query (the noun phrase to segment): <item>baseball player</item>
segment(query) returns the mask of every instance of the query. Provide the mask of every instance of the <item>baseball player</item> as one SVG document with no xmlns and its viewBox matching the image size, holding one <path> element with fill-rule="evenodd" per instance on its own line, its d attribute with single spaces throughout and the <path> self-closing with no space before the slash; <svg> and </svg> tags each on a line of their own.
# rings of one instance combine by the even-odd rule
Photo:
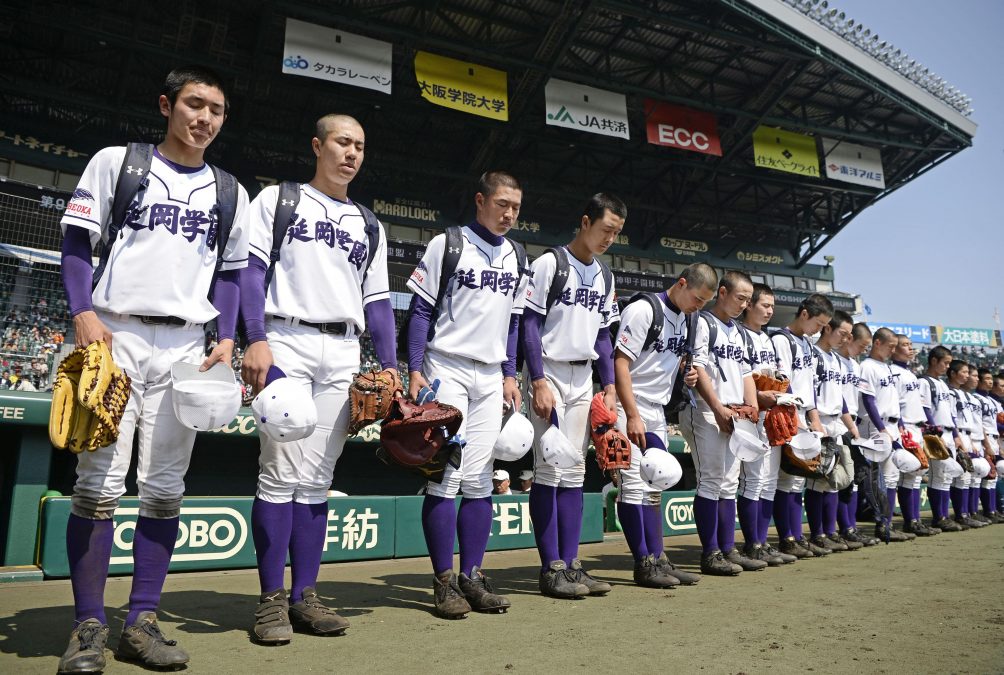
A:
<svg viewBox="0 0 1004 675">
<path fill-rule="evenodd" d="M 957 454 L 966 453 L 971 457 L 974 446 L 972 436 L 974 427 L 979 421 L 973 418 L 972 408 L 964 389 L 969 383 L 970 365 L 960 359 L 954 359 L 948 367 L 947 377 L 951 403 L 955 410 L 958 439 Z M 953 480 L 950 489 L 950 498 L 956 521 L 965 530 L 984 527 L 985 524 L 970 517 L 969 489 L 972 483 L 976 480 L 970 472 L 966 472 Z"/>
<path fill-rule="evenodd" d="M 952 352 L 939 345 L 931 349 L 928 355 L 928 363 L 926 373 L 919 379 L 921 399 L 927 422 L 930 426 L 942 429 L 941 438 L 953 456 L 962 445 L 957 424 L 954 402 L 948 386 L 942 379 L 946 375 L 953 360 Z M 952 478 L 946 474 L 945 460 L 929 459 L 930 469 L 927 492 L 932 512 L 931 527 L 944 532 L 953 532 L 962 531 L 962 526 L 948 517 L 949 501 Z"/>
<path fill-rule="evenodd" d="M 670 289 L 659 295 L 663 320 L 654 340 L 646 340 L 656 315 L 653 306 L 644 300 L 633 301 L 624 308 L 615 343 L 615 382 L 618 401 L 618 427 L 627 434 L 631 442 L 643 450 L 646 446 L 645 432 L 655 433 L 666 443 L 666 422 L 663 406 L 671 400 L 675 381 L 686 360 L 682 358 L 687 349 L 688 315 L 698 311 L 715 296 L 719 279 L 713 268 L 702 262 L 687 267 Z M 664 552 L 660 493 L 641 480 L 639 456 L 632 452 L 631 468 L 621 470 L 617 511 L 624 535 L 635 560 L 634 581 L 641 586 L 663 588 L 681 584 L 695 584 L 701 577 L 680 570 L 670 562 Z M 697 369 L 691 369 L 682 376 L 687 387 L 697 384 Z"/>
<path fill-rule="evenodd" d="M 844 370 L 843 381 L 843 396 L 850 420 L 857 429 L 856 421 L 859 415 L 859 401 L 860 367 L 857 358 L 871 348 L 872 334 L 866 323 L 860 322 L 854 324 L 850 340 L 836 350 Z M 837 518 L 840 529 L 840 535 L 845 542 L 861 543 L 865 546 L 872 546 L 879 543 L 878 539 L 857 530 L 857 508 L 860 500 L 857 482 L 840 491 L 837 509 Z"/>
<path fill-rule="evenodd" d="M 920 381 L 909 368 L 915 356 L 911 339 L 907 336 L 899 335 L 893 353 L 890 368 L 894 376 L 900 405 L 899 423 L 900 433 L 908 432 L 916 443 L 923 444 L 923 439 L 920 425 L 925 423 L 927 419 L 923 406 Z M 920 521 L 920 486 L 924 472 L 914 472 L 909 474 L 901 474 L 897 491 L 904 522 L 903 531 L 920 536 L 931 536 L 941 532 L 933 530 Z"/>
<path fill-rule="evenodd" d="M 609 324 L 618 317 L 613 284 L 607 289 L 602 263 L 595 257 L 604 254 L 622 230 L 628 212 L 623 202 L 615 196 L 598 192 L 587 204 L 575 238 L 561 251 L 551 251 L 538 257 L 533 263 L 527 291 L 523 348 L 526 363 L 528 390 L 536 439 L 534 478 L 529 503 L 541 565 L 539 585 L 542 594 L 559 598 L 579 598 L 584 586 L 588 595 L 602 595 L 612 590 L 609 584 L 596 580 L 583 569 L 578 558 L 578 545 L 581 531 L 586 454 L 589 446 L 590 406 L 593 394 L 592 363 L 596 365 L 607 408 L 617 410 Z M 550 425 L 551 410 L 557 412 L 558 427 L 581 452 L 581 461 L 572 469 L 559 469 L 543 461 L 540 439 Z M 568 261 L 562 290 L 551 307 L 548 303 L 558 267 L 559 254 Z"/>
<path fill-rule="evenodd" d="M 830 320 L 834 312 L 832 304 L 826 297 L 819 294 L 812 294 L 801 302 L 794 318 L 787 327 L 773 334 L 771 338 L 777 356 L 778 370 L 790 380 L 790 392 L 800 398 L 803 404 L 798 411 L 799 427 L 825 433 L 820 423 L 815 400 L 815 354 L 808 337 L 819 333 Z M 775 526 L 779 539 L 780 552 L 802 558 L 827 555 L 829 550 L 817 546 L 802 536 L 802 492 L 805 486 L 805 478 L 791 475 L 780 469 L 773 507 Z"/>
<path fill-rule="evenodd" d="M 370 253 L 364 212 L 348 198 L 347 190 L 365 159 L 365 134 L 359 123 L 349 116 L 330 114 L 319 118 L 311 144 L 316 166 L 312 181 L 294 186 L 295 207 L 288 222 L 274 227 L 281 189 L 278 185 L 265 188 L 251 204 L 250 262 L 242 276 L 242 313 L 249 341 L 243 361 L 243 378 L 256 392 L 264 388 L 270 370 L 276 368 L 310 392 L 319 414 L 315 432 L 299 441 L 279 442 L 260 434 L 260 470 L 252 519 L 261 593 L 251 633 L 256 642 L 267 644 L 287 643 L 292 637 L 294 627 L 318 635 L 341 634 L 349 622 L 321 603 L 315 590 L 327 526 L 327 496 L 335 465 L 346 442 L 349 413 L 348 388 L 360 362 L 359 337 L 368 326 L 382 367 L 397 380 L 394 320 L 389 298 L 385 235 L 381 226 L 376 250 Z M 292 587 L 288 597 L 285 590 L 284 571 L 287 552 L 291 563 Z M 281 244 L 280 255 L 266 284 L 274 243 Z M 274 242 L 275 231 L 284 239 Z"/>
<path fill-rule="evenodd" d="M 970 365 L 968 381 L 963 387 L 971 421 L 971 432 L 970 436 L 972 458 L 984 458 L 991 446 L 985 432 L 984 411 L 984 405 L 982 399 L 976 394 L 976 390 L 979 385 L 979 371 L 976 365 Z M 993 524 L 991 520 L 980 512 L 980 490 L 983 479 L 974 474 L 971 478 L 968 492 L 968 503 L 970 518 L 975 521 L 985 525 Z"/>
<path fill-rule="evenodd" d="M 998 372 L 994 377 L 994 386 L 991 393 L 993 399 L 1004 408 L 1004 372 Z M 998 476 L 995 499 L 999 513 L 1004 513 L 1004 480 L 1001 480 L 1002 476 Z M 1004 436 L 1004 422 L 998 420 L 998 431 L 999 439 Z M 1004 454 L 1004 447 L 1001 447 L 1001 454 Z"/>
<path fill-rule="evenodd" d="M 836 351 L 852 339 L 853 319 L 846 312 L 835 310 L 829 324 L 824 326 L 816 345 L 817 368 L 816 405 L 820 423 L 827 436 L 840 443 L 847 433 L 855 438 L 859 435 L 856 425 L 850 417 L 844 397 L 844 378 L 846 370 Z M 838 492 L 832 483 L 824 479 L 807 479 L 807 489 L 805 493 L 805 507 L 810 529 L 812 543 L 819 547 L 833 551 L 857 550 L 863 547 L 863 543 L 845 539 L 837 532 L 839 500 Z M 849 448 L 842 447 L 840 452 L 850 452 Z"/>
<path fill-rule="evenodd" d="M 448 236 L 439 234 L 429 242 L 425 254 L 406 284 L 414 292 L 411 321 L 408 327 L 410 390 L 412 398 L 438 378 L 438 400 L 459 408 L 465 417 L 459 434 L 466 440 L 460 466 L 447 466 L 442 483 L 429 483 L 421 517 L 435 575 L 434 590 L 436 613 L 445 618 L 463 618 L 469 611 L 504 612 L 510 605 L 509 599 L 494 592 L 494 587 L 481 569 L 492 521 L 491 483 L 493 447 L 502 426 L 503 404 L 519 407 L 521 402 L 515 364 L 519 322 L 525 303 L 527 276 L 520 262 L 521 249 L 504 236 L 516 222 L 522 201 L 522 189 L 513 175 L 493 170 L 483 175 L 475 199 L 477 220 L 462 228 L 462 243 L 455 273 L 450 277 L 439 308 L 440 278 Z M 460 559 L 459 581 L 453 570 L 453 549 L 455 537 L 459 539 Z M 464 493 L 458 512 L 455 508 L 454 499 L 460 490 Z"/>
<path fill-rule="evenodd" d="M 115 188 L 123 174 L 146 170 L 131 164 L 123 167 L 126 147 L 103 148 L 90 160 L 63 215 L 62 277 L 79 347 L 102 339 L 110 345 L 114 360 L 132 379 L 131 393 L 116 444 L 78 455 L 77 476 L 67 528 L 67 546 L 76 618 L 69 645 L 59 664 L 60 673 L 100 672 L 106 663 L 103 651 L 109 631 L 104 610 L 104 591 L 113 541 L 113 519 L 130 465 L 134 432 L 139 431 L 137 477 L 140 504 L 133 542 L 134 572 L 128 610 L 117 655 L 150 667 L 179 667 L 190 659 L 185 651 L 161 633 L 155 616 L 177 536 L 184 482 L 196 434 L 177 419 L 172 408 L 171 365 L 178 361 L 201 362 L 203 371 L 216 362 L 231 363 L 239 297 L 237 270 L 247 265 L 247 193 L 238 185 L 233 222 L 224 248 L 215 172 L 202 158 L 228 116 L 228 102 L 221 79 L 209 69 L 195 66 L 176 69 L 167 76 L 158 106 L 167 123 L 166 137 L 152 152 L 145 188 L 138 191 L 122 222 L 112 223 Z M 92 246 L 100 241 L 110 245 L 107 266 L 92 289 Z M 206 322 L 218 320 L 218 342 L 207 356 Z M 120 236 L 108 239 L 111 227 L 119 228 Z M 153 268 L 171 272 L 151 274 Z"/>
<path fill-rule="evenodd" d="M 741 462 L 730 447 L 733 419 L 738 413 L 729 406 L 746 404 L 756 409 L 756 392 L 746 352 L 745 340 L 736 321 L 748 305 L 753 293 L 753 283 L 745 273 L 730 270 L 721 279 L 715 304 L 711 310 L 700 314 L 694 346 L 694 365 L 698 373 L 696 401 L 680 413 L 680 429 L 691 448 L 697 473 L 698 488 L 694 500 L 694 516 L 702 546 L 701 571 L 709 575 L 732 576 L 744 571 L 757 571 L 768 566 L 766 561 L 748 558 L 735 548 L 736 497 Z"/>
<path fill-rule="evenodd" d="M 974 394 L 982 405 L 982 419 L 984 435 L 984 448 L 994 464 L 1000 459 L 1000 437 L 997 426 L 997 417 L 1004 409 L 992 396 L 992 390 L 994 378 L 992 372 L 986 368 L 980 368 L 978 372 L 979 383 Z M 983 510 L 981 515 L 993 524 L 1004 522 L 1004 518 L 998 512 L 995 496 L 998 478 L 995 474 L 994 478 L 984 478 L 981 482 L 979 492 L 979 500 Z"/>
<path fill-rule="evenodd" d="M 884 326 L 875 331 L 869 356 L 861 364 L 859 389 L 861 393 L 859 408 L 864 410 L 866 414 L 859 417 L 857 422 L 861 435 L 868 437 L 874 432 L 886 433 L 895 449 L 901 448 L 899 431 L 900 405 L 895 376 L 888 363 L 897 344 L 897 335 Z M 885 541 L 898 542 L 910 541 L 916 535 L 899 531 L 892 526 L 892 517 L 894 512 L 900 473 L 890 456 L 881 464 L 882 480 L 888 501 L 887 513 L 876 513 L 875 536 Z"/>
<path fill-rule="evenodd" d="M 741 462 L 737 503 L 738 517 L 745 541 L 743 551 L 746 556 L 755 560 L 762 560 L 773 566 L 795 562 L 797 558 L 792 555 L 784 554 L 767 542 L 768 531 L 773 513 L 773 505 L 780 463 L 780 448 L 772 447 L 765 456 L 752 462 Z M 753 372 L 763 371 L 772 373 L 777 370 L 777 359 L 773 344 L 765 328 L 773 316 L 775 303 L 774 293 L 768 285 L 754 282 L 750 302 L 742 316 L 740 327 L 746 342 L 747 358 Z M 761 434 L 765 412 L 776 404 L 777 392 L 757 392 L 757 406 L 760 411 L 760 425 Z"/>
</svg>

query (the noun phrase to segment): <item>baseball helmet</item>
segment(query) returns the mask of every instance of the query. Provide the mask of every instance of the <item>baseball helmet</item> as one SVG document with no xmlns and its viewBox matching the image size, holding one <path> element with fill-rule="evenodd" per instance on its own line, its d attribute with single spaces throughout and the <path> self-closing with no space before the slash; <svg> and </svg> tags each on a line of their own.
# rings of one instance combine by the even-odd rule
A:
<svg viewBox="0 0 1004 675">
<path fill-rule="evenodd" d="M 821 452 L 821 437 L 819 433 L 814 431 L 802 430 L 793 437 L 789 443 L 795 455 L 801 459 L 806 460 L 817 457 Z"/>
<path fill-rule="evenodd" d="M 946 476 L 951 479 L 959 478 L 965 473 L 964 469 L 958 461 L 951 457 L 942 461 L 943 463 L 943 469 Z"/>
<path fill-rule="evenodd" d="M 892 451 L 891 443 L 888 438 L 881 434 L 877 434 L 867 439 L 861 438 L 852 440 L 852 444 L 857 446 L 864 457 L 868 460 L 874 462 L 882 462 L 889 457 Z"/>
<path fill-rule="evenodd" d="M 512 462 L 521 459 L 532 446 L 534 438 L 534 431 L 532 423 L 526 417 L 512 409 L 508 414 L 504 416 L 501 431 L 494 445 L 493 452 L 494 458 L 501 461 Z"/>
<path fill-rule="evenodd" d="M 995 464 L 996 469 L 999 477 L 1004 477 L 1004 459 L 998 460 Z"/>
<path fill-rule="evenodd" d="M 649 486 L 661 491 L 666 490 L 678 483 L 682 477 L 683 473 L 682 467 L 676 458 L 665 449 L 665 445 L 659 436 L 651 432 L 645 433 L 646 448 L 643 452 L 636 446 L 632 446 L 632 453 L 639 453 L 640 478 Z"/>
<path fill-rule="evenodd" d="M 560 430 L 556 413 L 552 408 L 551 415 L 551 423 L 547 430 L 542 434 L 540 440 L 542 461 L 547 464 L 560 469 L 570 469 L 583 461 L 583 455 Z"/>
<path fill-rule="evenodd" d="M 290 442 L 305 438 L 312 434 L 316 426 L 318 414 L 309 387 L 288 378 L 274 365 L 269 372 L 264 389 L 253 399 L 251 406 L 259 432 L 276 442 Z"/>
<path fill-rule="evenodd" d="M 981 479 L 985 478 L 989 475 L 991 467 L 989 462 L 983 457 L 977 457 L 972 459 L 973 469 L 973 475 L 977 478 Z"/>
<path fill-rule="evenodd" d="M 735 418 L 734 423 L 734 429 L 729 441 L 730 450 L 742 461 L 751 462 L 761 458 L 769 451 L 769 445 L 760 437 L 756 424 L 748 420 Z"/>
<path fill-rule="evenodd" d="M 900 472 L 905 473 L 913 473 L 921 470 L 921 466 L 920 460 L 914 455 L 908 451 L 903 449 L 895 449 L 891 455 L 893 463 Z"/>
<path fill-rule="evenodd" d="M 172 386 L 172 406 L 177 419 L 185 426 L 196 431 L 209 431 L 222 428 L 233 420 L 241 407 L 242 399 L 241 389 L 235 378 L 234 371 L 226 364 L 218 362 L 204 372 L 200 371 L 200 363 L 176 362 L 171 366 Z"/>
</svg>

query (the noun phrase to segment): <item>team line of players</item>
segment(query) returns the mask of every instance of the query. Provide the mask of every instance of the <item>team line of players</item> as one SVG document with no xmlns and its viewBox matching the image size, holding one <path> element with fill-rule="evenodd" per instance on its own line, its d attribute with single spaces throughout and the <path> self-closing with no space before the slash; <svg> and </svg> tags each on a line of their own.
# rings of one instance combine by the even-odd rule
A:
<svg viewBox="0 0 1004 675">
<path fill-rule="evenodd" d="M 414 294 L 406 333 L 410 396 L 433 396 L 463 412 L 461 459 L 426 489 L 421 518 L 433 569 L 433 603 L 438 616 L 461 619 L 471 611 L 504 612 L 511 604 L 481 569 L 491 528 L 493 451 L 506 408 L 519 410 L 525 396 L 536 437 L 555 425 L 580 452 L 582 460 L 567 470 L 546 463 L 537 442 L 530 510 L 541 560 L 540 591 L 561 599 L 606 594 L 612 587 L 586 572 L 578 556 L 594 367 L 607 406 L 638 451 L 619 476 L 618 516 L 635 561 L 634 582 L 656 589 L 697 582 L 700 577 L 674 566 L 664 554 L 659 490 L 644 482 L 638 469 L 641 452 L 666 452 L 667 426 L 664 410 L 679 377 L 696 393 L 680 419 L 698 474 L 695 516 L 704 551 L 700 569 L 706 574 L 733 574 L 855 543 L 855 498 L 781 472 L 776 447 L 758 462 L 741 463 L 730 450 L 731 404 L 744 403 L 766 411 L 776 400 L 752 387 L 752 371 L 770 367 L 784 374 L 805 404 L 800 423 L 831 435 L 881 432 L 897 439 L 898 430 L 933 417 L 953 449 L 994 443 L 998 429 L 981 426 L 984 398 L 965 390 L 968 370 L 953 363 L 948 385 L 916 381 L 905 367 L 885 364 L 892 339 L 879 331 L 862 366 L 853 361 L 870 340 L 821 295 L 805 300 L 792 324 L 772 338 L 763 331 L 773 312 L 772 293 L 736 271 L 719 277 L 709 265 L 693 264 L 654 302 L 632 302 L 619 316 L 611 277 L 600 259 L 623 228 L 628 209 L 612 194 L 591 197 L 570 243 L 525 265 L 525 253 L 506 235 L 516 222 L 524 193 L 517 179 L 493 170 L 481 176 L 474 199 L 476 217 L 461 229 L 459 248 L 444 233 L 433 238 L 407 284 Z M 170 369 L 176 361 L 230 363 L 239 313 L 248 339 L 242 376 L 258 392 L 280 377 L 293 381 L 312 396 L 319 414 L 315 431 L 303 440 L 282 443 L 262 435 L 258 485 L 251 516 L 261 592 L 250 635 L 259 643 L 286 644 L 297 630 L 323 635 L 343 634 L 349 622 L 322 603 L 315 589 L 326 532 L 327 491 L 347 436 L 349 383 L 360 362 L 359 336 L 368 329 L 382 367 L 396 378 L 398 357 L 388 283 L 386 234 L 368 231 L 366 212 L 347 195 L 366 154 L 365 134 L 357 120 L 340 114 L 321 117 L 310 143 L 317 163 L 312 181 L 297 185 L 296 209 L 280 243 L 273 241 L 275 212 L 282 206 L 279 187 L 267 187 L 252 202 L 238 186 L 235 217 L 224 250 L 217 250 L 214 218 L 219 214 L 216 179 L 202 156 L 227 117 L 229 106 L 220 78 L 202 67 L 173 70 L 158 101 L 168 132 L 153 153 L 148 177 L 112 247 L 107 269 L 92 287 L 91 247 L 107 239 L 118 181 L 125 171 L 123 147 L 105 148 L 90 160 L 63 218 L 63 277 L 79 346 L 103 338 L 134 383 L 117 444 L 80 456 L 66 537 L 76 619 L 60 672 L 100 672 L 109 631 L 103 604 L 113 537 L 112 524 L 138 433 L 139 514 L 133 543 L 134 577 L 118 655 L 156 668 L 182 665 L 190 656 L 159 630 L 156 613 L 177 535 L 184 482 L 196 434 L 172 414 Z M 949 490 L 966 527 L 975 515 L 968 490 L 985 487 L 964 476 L 948 486 L 931 467 L 932 492 Z M 905 514 L 920 482 L 884 466 L 885 486 L 899 486 Z M 686 368 L 690 317 L 714 299 L 714 307 L 697 322 L 692 368 Z M 202 326 L 216 317 L 219 341 L 207 354 Z M 802 491 L 805 487 L 812 538 L 801 536 Z M 746 546 L 738 551 L 733 538 L 737 504 Z M 781 552 L 766 542 L 772 517 L 780 538 Z M 516 356 L 522 345 L 525 389 L 518 384 Z M 291 570 L 291 590 L 284 584 L 287 555 Z M 816 361 L 826 364 L 817 383 Z M 807 338 L 822 332 L 816 347 Z"/>
</svg>

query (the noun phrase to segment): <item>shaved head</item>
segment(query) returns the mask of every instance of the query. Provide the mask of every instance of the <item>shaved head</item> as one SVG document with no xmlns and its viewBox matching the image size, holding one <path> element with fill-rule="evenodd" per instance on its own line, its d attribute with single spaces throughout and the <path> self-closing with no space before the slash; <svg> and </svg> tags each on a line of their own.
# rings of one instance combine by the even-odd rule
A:
<svg viewBox="0 0 1004 675">
<path fill-rule="evenodd" d="M 323 142 L 335 125 L 341 122 L 350 123 L 362 128 L 361 124 L 354 118 L 348 115 L 331 113 L 323 116 L 316 121 L 315 137 Z"/>
</svg>

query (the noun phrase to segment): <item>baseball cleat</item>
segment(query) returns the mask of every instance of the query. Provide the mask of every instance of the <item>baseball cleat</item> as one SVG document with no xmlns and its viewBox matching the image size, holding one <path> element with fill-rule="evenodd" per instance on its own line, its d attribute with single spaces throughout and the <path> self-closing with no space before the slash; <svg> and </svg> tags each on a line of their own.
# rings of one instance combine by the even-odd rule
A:
<svg viewBox="0 0 1004 675">
<path fill-rule="evenodd" d="M 495 587 L 489 579 L 478 566 L 473 566 L 470 578 L 462 572 L 458 578 L 459 587 L 474 611 L 489 613 L 506 613 L 512 604 L 507 597 L 495 593 Z"/>
<path fill-rule="evenodd" d="M 735 576 L 739 574 L 743 571 L 742 567 L 727 560 L 720 550 L 715 550 L 703 556 L 701 560 L 701 570 L 703 574 L 719 576 Z"/>
<path fill-rule="evenodd" d="M 1004 523 L 1004 517 L 998 511 L 994 511 L 987 514 L 986 513 L 986 517 L 989 518 L 992 524 L 999 524 Z"/>
<path fill-rule="evenodd" d="M 816 557 L 811 551 L 801 545 L 792 535 L 783 539 L 779 543 L 779 549 L 782 554 L 793 556 L 799 559 Z"/>
<path fill-rule="evenodd" d="M 948 518 L 942 518 L 936 521 L 932 521 L 931 527 L 939 530 L 942 532 L 957 532 L 962 531 L 962 526 Z"/>
<path fill-rule="evenodd" d="M 250 631 L 254 641 L 261 644 L 286 644 L 293 638 L 293 629 L 288 616 L 289 606 L 285 589 L 279 589 L 269 593 L 265 593 L 260 596 L 258 607 L 255 612 L 255 623 Z"/>
<path fill-rule="evenodd" d="M 825 550 L 831 553 L 833 552 L 846 550 L 846 548 L 842 548 L 828 538 L 824 535 L 817 535 L 809 538 L 809 543 L 812 545 Z"/>
<path fill-rule="evenodd" d="M 979 522 L 986 524 L 991 524 L 991 520 L 983 514 L 979 512 L 975 512 L 970 514 L 970 518 Z"/>
<path fill-rule="evenodd" d="M 822 557 L 831 553 L 831 549 L 824 546 L 817 545 L 810 540 L 802 539 L 796 541 L 799 546 L 807 550 L 816 557 Z"/>
<path fill-rule="evenodd" d="M 898 543 L 910 541 L 909 537 L 901 531 L 895 528 L 892 528 L 886 525 L 876 525 L 875 532 L 875 537 L 879 539 L 880 541 L 890 543 Z"/>
<path fill-rule="evenodd" d="M 763 545 L 759 544 L 755 544 L 751 545 L 747 543 L 743 548 L 744 555 L 751 559 L 755 560 L 762 561 L 773 567 L 782 565 L 784 562 L 780 556 L 769 554 Z"/>
<path fill-rule="evenodd" d="M 862 541 L 851 541 L 842 536 L 837 532 L 826 535 L 827 539 L 834 545 L 841 545 L 845 547 L 843 550 L 854 551 L 859 550 L 865 546 Z"/>
<path fill-rule="evenodd" d="M 742 553 L 735 547 L 730 550 L 723 553 L 724 558 L 731 563 L 738 566 L 744 571 L 759 571 L 769 566 L 766 560 L 759 560 L 748 557 Z"/>
<path fill-rule="evenodd" d="M 79 623 L 71 633 L 68 645 L 58 664 L 58 673 L 101 673 L 105 667 L 106 663 L 104 651 L 109 634 L 109 627 L 95 618 L 91 618 Z"/>
<path fill-rule="evenodd" d="M 792 564 L 798 560 L 797 556 L 792 555 L 782 552 L 768 542 L 764 542 L 762 545 L 764 551 L 767 556 L 771 556 L 775 558 L 779 558 L 783 564 Z"/>
<path fill-rule="evenodd" d="M 162 633 L 157 622 L 155 613 L 151 611 L 140 612 L 135 624 L 124 629 L 120 638 L 117 653 L 122 659 L 137 661 L 148 667 L 164 669 L 180 667 L 187 663 L 191 657 L 179 646 L 175 640 L 168 640 Z"/>
<path fill-rule="evenodd" d="M 680 585 L 680 580 L 664 572 L 659 566 L 653 555 L 649 555 L 635 562 L 633 577 L 636 584 L 643 587 L 664 589 Z"/>
<path fill-rule="evenodd" d="M 669 560 L 665 552 L 662 552 L 656 559 L 656 565 L 661 573 L 677 580 L 683 585 L 696 585 L 700 580 L 700 576 L 680 569 Z"/>
<path fill-rule="evenodd" d="M 919 520 L 905 521 L 903 531 L 907 534 L 913 534 L 920 537 L 932 536 L 937 533 L 932 531 Z"/>
<path fill-rule="evenodd" d="M 341 635 L 349 626 L 349 622 L 334 611 L 321 603 L 314 588 L 309 586 L 303 590 L 302 600 L 289 606 L 289 620 L 295 628 L 316 635 Z"/>
<path fill-rule="evenodd" d="M 451 570 L 435 576 L 433 586 L 435 602 L 435 612 L 440 618 L 449 619 L 464 619 L 472 609 L 460 588 L 455 574 Z"/>
<path fill-rule="evenodd" d="M 585 586 L 588 590 L 588 594 L 594 596 L 601 596 L 611 591 L 612 587 L 609 583 L 598 580 L 593 577 L 582 567 L 581 563 L 578 559 L 574 559 L 569 570 L 569 575 L 573 577 L 575 581 Z"/>
<path fill-rule="evenodd" d="M 541 593 L 546 596 L 561 599 L 576 599 L 584 597 L 590 594 L 590 590 L 585 584 L 579 583 L 563 561 L 559 560 L 551 562 L 548 568 L 541 571 L 539 577 L 539 588 Z"/>
</svg>

